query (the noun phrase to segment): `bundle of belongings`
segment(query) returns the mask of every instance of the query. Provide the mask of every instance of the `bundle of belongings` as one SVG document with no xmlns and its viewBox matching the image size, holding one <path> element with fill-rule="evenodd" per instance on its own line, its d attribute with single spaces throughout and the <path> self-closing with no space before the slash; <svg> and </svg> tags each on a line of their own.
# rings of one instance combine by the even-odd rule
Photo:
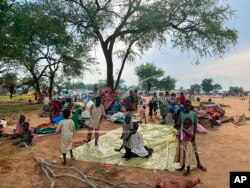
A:
<svg viewBox="0 0 250 188">
<path fill-rule="evenodd" d="M 123 123 L 125 120 L 125 114 L 126 113 L 118 112 L 112 115 L 108 115 L 107 118 L 109 120 L 112 122 L 114 122 Z"/>
<path fill-rule="evenodd" d="M 122 109 L 122 104 L 118 95 L 113 89 L 109 88 L 104 88 L 100 90 L 100 96 L 103 102 L 103 104 L 107 114 L 114 114 L 120 111 L 125 111 L 123 110 Z"/>
<path fill-rule="evenodd" d="M 115 94 L 116 94 L 114 90 L 108 87 L 101 89 L 100 92 L 100 96 L 103 102 L 103 103 L 105 110 L 108 110 L 115 101 Z"/>
<path fill-rule="evenodd" d="M 203 125 L 205 124 L 209 125 L 213 127 L 213 126 L 217 126 L 221 125 L 221 120 L 219 119 L 224 116 L 225 112 L 220 106 L 220 105 L 213 103 L 201 103 L 200 105 L 200 109 L 196 112 L 199 120 Z"/>
</svg>

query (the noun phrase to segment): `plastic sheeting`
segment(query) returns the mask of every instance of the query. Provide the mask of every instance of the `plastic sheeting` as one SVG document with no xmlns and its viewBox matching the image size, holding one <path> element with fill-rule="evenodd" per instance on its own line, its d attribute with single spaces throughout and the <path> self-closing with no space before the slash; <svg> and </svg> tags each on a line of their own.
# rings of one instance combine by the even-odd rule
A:
<svg viewBox="0 0 250 188">
<path fill-rule="evenodd" d="M 167 170 L 174 171 L 176 166 L 174 162 L 174 158 L 177 145 L 176 138 L 176 130 L 171 126 L 147 124 L 148 125 L 141 125 L 139 130 L 142 134 L 144 139 L 145 144 L 153 149 L 154 151 L 152 156 L 148 158 L 133 158 L 129 161 L 125 161 L 122 157 L 124 154 L 124 148 L 121 153 L 114 151 L 115 148 L 119 148 L 123 142 L 120 138 L 122 131 L 122 127 L 109 132 L 99 138 L 99 146 L 94 146 L 94 139 L 89 143 L 73 149 L 73 152 L 77 160 L 87 161 L 92 162 L 112 164 L 120 165 L 132 167 L 139 167 L 143 168 L 152 169 Z"/>
</svg>

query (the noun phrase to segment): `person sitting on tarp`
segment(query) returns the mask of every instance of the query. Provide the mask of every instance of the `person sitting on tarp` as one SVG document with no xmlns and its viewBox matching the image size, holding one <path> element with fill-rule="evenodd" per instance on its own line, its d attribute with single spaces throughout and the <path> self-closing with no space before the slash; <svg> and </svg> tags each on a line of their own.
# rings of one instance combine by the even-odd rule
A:
<svg viewBox="0 0 250 188">
<path fill-rule="evenodd" d="M 32 144 L 33 135 L 31 130 L 29 130 L 29 124 L 28 122 L 24 122 L 23 126 L 23 130 L 21 134 L 21 140 L 13 142 L 13 145 L 19 145 L 20 147 L 24 147 Z"/>
<path fill-rule="evenodd" d="M 72 120 L 74 121 L 75 129 L 79 129 L 85 127 L 86 127 L 85 124 L 86 123 L 82 120 L 81 115 L 82 111 L 81 108 L 77 108 L 73 115 Z"/>
<path fill-rule="evenodd" d="M 139 126 L 138 122 L 134 122 L 133 125 L 133 134 L 130 134 L 130 139 L 128 136 L 127 140 L 129 140 L 131 151 L 132 158 L 133 157 L 145 157 L 147 158 L 152 155 L 153 149 L 150 148 L 145 145 L 142 135 L 138 130 Z"/>
</svg>

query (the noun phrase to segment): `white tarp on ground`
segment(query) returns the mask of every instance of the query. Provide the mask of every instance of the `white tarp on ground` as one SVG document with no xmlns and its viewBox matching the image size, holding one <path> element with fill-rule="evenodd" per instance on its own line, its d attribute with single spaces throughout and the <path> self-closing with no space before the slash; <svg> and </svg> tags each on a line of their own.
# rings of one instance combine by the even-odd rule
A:
<svg viewBox="0 0 250 188">
<path fill-rule="evenodd" d="M 176 131 L 173 126 L 159 125 L 148 124 L 146 125 L 141 125 L 139 130 L 142 134 L 146 145 L 150 147 L 154 150 L 153 155 L 149 158 L 133 158 L 129 161 L 125 161 L 122 157 L 124 154 L 124 149 L 121 153 L 114 151 L 115 148 L 119 148 L 122 144 L 122 140 L 120 139 L 122 128 L 119 128 L 109 132 L 99 138 L 99 146 L 94 146 L 94 139 L 89 143 L 73 149 L 73 152 L 77 160 L 87 161 L 92 162 L 113 164 L 134 167 L 138 167 L 151 169 L 168 170 L 173 171 L 177 165 L 173 163 L 177 144 L 175 135 Z M 71 155 L 67 155 L 68 157 Z"/>
</svg>

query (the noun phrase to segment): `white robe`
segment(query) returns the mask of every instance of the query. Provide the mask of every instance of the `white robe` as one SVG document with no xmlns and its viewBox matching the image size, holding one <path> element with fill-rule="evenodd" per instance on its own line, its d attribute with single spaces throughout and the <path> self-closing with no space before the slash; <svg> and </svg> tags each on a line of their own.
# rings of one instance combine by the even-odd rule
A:
<svg viewBox="0 0 250 188">
<path fill-rule="evenodd" d="M 66 120 L 62 120 L 57 126 L 56 129 L 56 133 L 61 132 L 61 151 L 62 153 L 66 153 L 72 150 L 72 143 L 73 133 L 75 129 L 74 123 L 73 120 L 69 119 L 64 119 Z"/>
<path fill-rule="evenodd" d="M 130 144 L 131 152 L 132 152 L 136 154 L 140 157 L 144 157 L 148 155 L 148 151 L 146 150 L 144 146 L 145 146 L 145 144 L 143 140 L 143 138 L 141 134 L 142 133 L 137 132 L 131 136 L 130 140 Z"/>
</svg>

